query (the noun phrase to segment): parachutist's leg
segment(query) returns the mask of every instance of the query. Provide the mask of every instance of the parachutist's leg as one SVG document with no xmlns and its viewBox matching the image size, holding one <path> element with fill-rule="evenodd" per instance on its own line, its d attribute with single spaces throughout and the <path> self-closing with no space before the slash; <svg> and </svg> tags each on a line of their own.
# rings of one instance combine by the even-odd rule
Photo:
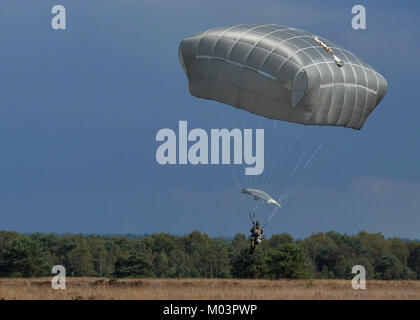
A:
<svg viewBox="0 0 420 320">
<path fill-rule="evenodd" d="M 254 252 L 255 248 L 255 241 L 253 240 L 251 240 L 250 252 L 251 256 Z"/>
</svg>

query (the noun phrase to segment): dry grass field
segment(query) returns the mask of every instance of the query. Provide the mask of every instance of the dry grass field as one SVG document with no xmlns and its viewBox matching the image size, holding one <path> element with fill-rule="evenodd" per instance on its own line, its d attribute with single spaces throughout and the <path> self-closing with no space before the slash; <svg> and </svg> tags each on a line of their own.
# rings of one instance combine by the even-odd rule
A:
<svg viewBox="0 0 420 320">
<path fill-rule="evenodd" d="M 208 300 L 217 299 L 365 299 L 413 299 L 420 300 L 420 281 L 368 281 L 366 290 L 352 290 L 351 280 L 263 280 L 207 279 L 131 279 L 116 280 L 91 278 L 67 278 L 67 290 L 53 290 L 51 286 L 51 278 L 22 279 L 0 278 L 0 299 L 69 299 L 76 300 L 85 299 L 89 300 L 126 299 L 200 299 Z"/>
</svg>

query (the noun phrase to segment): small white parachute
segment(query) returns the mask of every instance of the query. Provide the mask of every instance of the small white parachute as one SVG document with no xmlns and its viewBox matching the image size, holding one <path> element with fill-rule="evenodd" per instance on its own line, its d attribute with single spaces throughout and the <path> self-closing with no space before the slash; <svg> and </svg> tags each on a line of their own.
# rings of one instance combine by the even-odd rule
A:
<svg viewBox="0 0 420 320">
<path fill-rule="evenodd" d="M 254 200 L 264 200 L 269 204 L 273 204 L 279 207 L 280 208 L 282 207 L 280 203 L 272 198 L 272 197 L 265 192 L 261 190 L 255 189 L 242 189 L 241 192 L 243 193 L 252 195 L 254 198 Z"/>
</svg>

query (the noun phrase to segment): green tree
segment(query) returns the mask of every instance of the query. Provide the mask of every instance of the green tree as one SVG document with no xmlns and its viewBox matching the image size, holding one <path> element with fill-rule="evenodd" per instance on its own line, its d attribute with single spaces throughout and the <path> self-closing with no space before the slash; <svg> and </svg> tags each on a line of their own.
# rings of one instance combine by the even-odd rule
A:
<svg viewBox="0 0 420 320">
<path fill-rule="evenodd" d="M 326 237 L 324 233 L 320 232 L 319 233 L 315 233 L 308 237 L 303 240 L 297 242 L 298 245 L 303 248 L 306 258 L 306 263 L 310 266 L 311 272 L 315 277 L 323 277 L 324 272 L 322 272 L 323 267 L 322 262 L 320 265 L 318 257 L 320 253 L 325 247 L 330 246 L 334 243 L 332 239 Z"/>
<path fill-rule="evenodd" d="M 90 276 L 94 275 L 93 263 L 93 259 L 87 247 L 83 245 L 81 245 L 70 252 L 69 257 L 71 268 L 73 275 L 85 277 L 86 276 Z"/>
<path fill-rule="evenodd" d="M 207 249 L 207 256 L 210 270 L 209 271 L 209 276 L 212 278 L 230 278 L 230 262 L 229 253 L 227 248 L 228 244 L 221 240 L 215 240 L 210 243 Z"/>
<path fill-rule="evenodd" d="M 268 258 L 268 265 L 269 273 L 270 277 L 278 279 L 281 278 L 296 279 L 309 277 L 308 269 L 309 267 L 306 263 L 305 255 L 303 249 L 297 245 L 293 243 L 287 243 L 279 246 L 278 249 L 273 249 L 269 251 Z"/>
<path fill-rule="evenodd" d="M 102 277 L 109 273 L 109 268 L 107 258 L 108 253 L 105 247 L 105 241 L 102 237 L 94 236 L 88 236 L 88 243 L 89 253 L 91 254 L 92 258 L 93 267 L 96 275 Z"/>
<path fill-rule="evenodd" d="M 238 235 L 237 233 L 232 241 L 232 245 L 235 250 L 241 250 L 249 245 L 249 241 L 246 238 L 245 234 L 239 233 Z"/>
<path fill-rule="evenodd" d="M 161 278 L 165 278 L 167 276 L 169 268 L 169 264 L 167 256 L 163 251 L 156 256 L 154 260 L 155 272 L 156 275 Z"/>
<path fill-rule="evenodd" d="M 155 253 L 159 253 L 163 252 L 167 255 L 170 255 L 177 247 L 175 240 L 175 236 L 168 234 L 162 233 L 158 233 L 160 234 L 154 234 L 143 239 L 143 241 L 146 245 L 146 248 L 150 250 L 151 252 Z"/>
<path fill-rule="evenodd" d="M 5 248 L 3 252 L 2 265 L 0 268 L 3 272 L 5 276 L 18 277 L 40 277 L 49 275 L 52 267 L 48 262 L 47 256 L 43 250 L 41 244 L 37 241 L 33 240 L 26 236 L 22 236 L 13 240 L 8 247 Z"/>
<path fill-rule="evenodd" d="M 268 273 L 268 268 L 266 260 L 266 254 L 261 250 L 255 250 L 254 254 L 250 255 L 248 248 L 244 248 L 240 253 L 236 255 L 232 263 L 232 276 L 236 278 L 262 278 L 267 277 Z"/>
<path fill-rule="evenodd" d="M 272 249 L 277 249 L 281 248 L 284 244 L 293 244 L 294 242 L 293 238 L 290 234 L 286 233 L 281 233 L 283 234 L 275 235 L 271 236 L 271 238 L 264 242 L 264 245 Z"/>
<path fill-rule="evenodd" d="M 397 257 L 393 254 L 391 254 L 387 253 L 380 257 L 378 261 L 375 266 L 375 270 L 379 279 L 386 280 L 398 279 L 402 278 L 403 266 Z"/>
<path fill-rule="evenodd" d="M 123 256 L 118 257 L 115 264 L 114 275 L 116 277 L 153 277 L 154 275 L 153 271 L 153 267 L 151 263 L 145 255 L 137 254 L 133 255 L 127 257 Z"/>
<path fill-rule="evenodd" d="M 420 280 L 420 243 L 415 243 L 410 246 L 410 251 L 408 261 L 408 266 L 412 271 L 416 273 L 416 277 Z"/>
<path fill-rule="evenodd" d="M 403 265 L 407 265 L 407 262 L 409 257 L 410 251 L 408 246 L 402 239 L 393 237 L 395 238 L 392 238 L 387 240 L 387 244 L 389 252 L 395 255 L 400 261 Z"/>
</svg>

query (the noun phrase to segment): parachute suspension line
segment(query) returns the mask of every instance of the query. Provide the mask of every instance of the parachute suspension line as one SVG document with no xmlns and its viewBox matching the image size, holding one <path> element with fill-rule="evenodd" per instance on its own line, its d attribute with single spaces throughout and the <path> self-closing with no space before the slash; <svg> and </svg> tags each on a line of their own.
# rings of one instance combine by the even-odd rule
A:
<svg viewBox="0 0 420 320">
<path fill-rule="evenodd" d="M 242 112 L 242 109 L 234 110 L 232 107 L 227 109 L 221 109 L 222 117 L 226 123 L 226 127 L 228 127 L 227 117 L 226 113 L 229 112 L 232 120 L 231 124 L 234 124 L 233 128 L 246 129 L 248 126 L 246 117 L 246 113 Z M 243 170 L 244 167 L 242 166 L 238 169 L 234 166 L 230 165 L 231 174 L 235 180 L 238 188 L 245 186 L 252 186 L 251 182 L 252 176 L 248 176 L 244 175 L 242 171 L 238 174 L 236 170 Z M 259 201 L 254 201 L 252 198 L 250 199 L 243 194 L 241 194 L 245 201 L 247 208 L 252 207 L 255 215 L 259 205 Z M 234 117 L 235 110 L 238 115 L 237 117 Z M 241 186 L 240 180 L 244 182 Z M 241 128 L 241 122 L 244 123 Z M 239 177 L 243 177 L 243 179 L 239 179 Z M 241 142 L 244 143 L 244 141 Z"/>
<path fill-rule="evenodd" d="M 300 136 L 300 130 L 297 135 L 294 138 L 289 144 L 285 154 L 281 153 L 282 149 L 283 148 L 279 148 L 279 149 L 276 156 L 276 160 L 274 162 L 272 170 L 271 168 L 271 173 L 268 178 L 267 186 L 271 186 L 272 185 L 273 177 L 277 175 L 281 170 L 282 172 L 282 165 L 275 165 L 281 163 L 287 159 L 291 151 L 294 147 L 296 143 Z M 264 225 L 265 226 L 271 219 L 277 210 L 277 206 L 272 212 L 269 217 L 266 221 Z M 288 137 L 289 128 L 287 128 L 283 136 L 283 142 L 284 142 L 288 141 L 287 137 Z M 283 155 L 280 160 L 279 162 L 279 158 L 281 154 Z M 285 144 L 281 144 L 281 145 L 285 145 L 286 148 L 287 144 L 286 142 Z"/>
<path fill-rule="evenodd" d="M 241 186 L 239 181 L 237 173 L 234 168 L 235 164 L 228 164 L 230 173 L 235 183 L 237 190 L 241 190 Z M 227 112 L 225 108 L 221 108 L 219 111 L 220 115 L 221 113 L 221 119 L 222 117 L 225 124 L 226 129 L 229 130 L 229 127 L 226 112 Z M 244 205 L 246 206 L 246 199 L 244 194 L 241 194 L 244 201 Z M 233 111 L 231 110 L 230 110 L 231 112 Z M 234 123 L 234 122 L 235 121 L 231 122 Z M 233 120 L 233 115 L 232 118 Z"/>
<path fill-rule="evenodd" d="M 202 111 L 200 106 L 196 100 L 195 104 L 196 108 L 194 109 L 197 109 L 200 116 L 210 130 L 212 129 L 211 123 L 209 122 L 209 118 L 211 118 L 212 119 L 214 124 L 216 123 L 216 117 L 215 112 L 212 107 L 208 108 L 206 108 L 206 110 L 210 109 L 209 114 L 210 112 L 210 117 L 205 117 L 205 115 L 200 111 Z M 241 188 L 239 182 L 234 172 L 232 174 L 233 169 L 230 165 L 229 166 L 231 170 L 230 174 L 231 174 L 237 189 L 238 190 L 242 189 Z M 241 198 L 244 206 L 246 210 L 249 208 L 246 197 L 242 194 L 241 193 Z"/>
<path fill-rule="evenodd" d="M 243 165 L 240 170 L 241 174 L 237 172 L 239 166 L 229 165 L 229 172 L 238 191 L 244 186 L 240 182 L 239 176 L 252 182 L 247 184 L 250 188 L 253 184 L 257 188 L 259 181 L 261 189 L 272 185 L 276 178 L 274 178 L 279 171 L 284 171 L 285 166 L 278 165 L 278 162 L 284 162 L 293 155 L 300 145 L 304 146 L 303 152 L 299 156 L 298 160 L 291 175 L 283 189 L 279 199 L 282 205 L 288 203 L 306 184 L 320 169 L 322 165 L 329 157 L 329 150 L 324 141 L 314 146 L 313 142 L 314 138 L 307 140 L 302 144 L 302 129 L 300 128 L 296 135 L 290 135 L 291 131 L 289 127 L 277 126 L 275 121 L 271 126 L 265 127 L 275 131 L 282 130 L 281 134 L 274 134 L 268 139 L 269 143 L 267 147 L 266 167 L 266 172 L 260 177 L 247 176 L 243 174 Z M 197 106 L 197 111 L 201 119 L 211 128 L 209 121 L 219 125 L 222 117 L 228 131 L 232 127 L 242 129 L 237 123 L 244 123 L 243 129 L 247 128 L 246 126 L 247 120 L 246 113 L 230 108 L 223 109 L 221 105 L 217 105 L 209 108 L 204 108 L 201 106 Z M 251 207 L 255 214 L 259 206 L 260 201 L 256 201 L 251 197 L 247 197 L 241 193 L 242 202 L 247 212 Z M 276 206 L 270 213 L 267 219 L 264 219 L 264 227 L 269 223 L 277 212 L 278 208 Z M 262 126 L 260 117 L 258 123 L 258 129 Z M 280 135 L 280 144 L 276 138 Z M 239 116 L 235 116 L 235 112 L 236 110 Z M 207 112 L 211 116 L 204 116 Z M 308 150 L 309 146 L 313 151 Z M 248 127 L 252 127 L 256 128 L 252 125 Z M 273 149 L 277 146 L 277 150 Z"/>
<path fill-rule="evenodd" d="M 311 172 L 311 173 L 303 177 L 296 185 L 293 189 L 287 196 L 282 203 L 286 204 L 308 183 L 315 174 L 319 171 L 322 166 L 322 164 L 326 158 L 322 157 L 323 158 L 320 158 L 316 164 L 316 169 Z"/>
<path fill-rule="evenodd" d="M 230 163 L 229 165 L 228 163 L 229 169 L 229 171 L 232 178 L 237 189 L 237 190 L 241 190 L 241 187 L 235 170 Z M 217 105 L 217 107 L 220 107 L 219 112 L 219 113 L 225 124 L 226 129 L 229 130 L 229 127 L 227 119 L 227 115 L 225 114 L 225 110 L 221 105 Z M 249 206 L 247 205 L 247 201 L 246 197 L 242 194 L 241 193 L 241 197 L 246 210 L 248 210 Z M 215 124 L 218 118 L 218 116 L 217 118 L 214 111 L 213 117 L 214 115 L 214 122 Z M 233 120 L 233 115 L 232 118 Z"/>
<path fill-rule="evenodd" d="M 266 182 L 265 184 L 267 187 L 271 185 L 272 177 L 273 177 L 273 173 L 275 169 L 277 164 L 278 164 L 280 155 L 282 150 L 283 150 L 283 146 L 287 143 L 285 143 L 287 135 L 289 128 L 287 128 L 282 138 L 282 140 L 279 146 L 278 147 L 277 153 L 272 163 L 271 169 L 270 167 L 268 172 Z"/>
<path fill-rule="evenodd" d="M 293 183 L 287 191 L 282 197 L 282 199 L 283 203 L 288 196 L 295 188 L 299 183 L 300 181 L 304 180 L 306 176 L 310 175 L 313 170 L 315 169 L 311 164 L 321 149 L 324 143 L 320 143 L 313 152 L 311 156 L 309 157 L 301 171 L 302 172 L 298 175 Z"/>
<path fill-rule="evenodd" d="M 200 107 L 197 102 L 196 106 L 197 108 L 195 109 L 199 110 L 199 113 L 201 117 L 206 123 L 206 124 L 211 131 L 211 126 L 209 122 L 208 121 L 208 117 L 203 116 L 203 115 L 199 109 L 200 109 Z M 211 115 L 214 121 L 215 117 L 215 116 L 213 108 L 210 108 Z M 237 188 L 240 189 L 239 182 L 238 184 L 236 179 L 236 181 L 234 180 L 236 183 Z M 246 203 L 243 204 L 246 205 Z"/>
<path fill-rule="evenodd" d="M 278 150 L 278 152 L 275 160 L 274 160 L 271 172 L 268 178 L 267 187 L 271 186 L 274 180 L 274 178 L 284 170 L 283 162 L 286 162 L 291 151 L 294 147 L 295 143 L 299 140 L 300 132 L 296 135 L 294 139 L 290 141 L 290 140 L 287 139 L 288 135 L 289 128 L 287 128 L 285 133 L 283 137 L 283 140 Z M 283 145 L 285 149 L 286 147 L 286 152 L 282 153 L 283 149 Z"/>
<path fill-rule="evenodd" d="M 277 207 L 273 209 L 270 215 L 266 221 L 264 225 L 264 227 L 269 223 L 276 213 L 278 209 L 278 207 Z M 281 195 L 278 201 L 282 204 L 283 207 L 286 203 L 287 202 L 283 202 L 282 197 Z"/>
<path fill-rule="evenodd" d="M 233 123 L 235 123 L 235 128 L 243 129 L 242 130 L 242 131 L 247 128 L 247 121 L 245 112 L 241 109 L 240 108 L 232 109 L 234 108 L 229 108 Z M 243 178 L 241 179 L 243 183 L 243 185 L 250 186 L 251 186 L 250 181 L 250 176 L 246 176 L 246 174 L 244 178 L 242 173 L 237 176 L 242 176 Z M 236 112 L 237 116 L 238 117 L 234 117 L 234 112 Z M 240 166 L 242 167 L 238 170 L 243 170 L 243 166 Z"/>
<path fill-rule="evenodd" d="M 290 178 L 289 179 L 288 183 L 287 183 L 285 188 L 284 188 L 279 200 L 281 204 L 281 200 L 282 201 L 284 196 L 287 192 L 289 189 L 294 177 L 295 177 L 296 172 L 298 169 L 306 153 L 306 151 L 304 151 L 300 157 L 294 169 Z"/>
<path fill-rule="evenodd" d="M 257 188 L 257 184 L 258 176 L 260 175 L 255 175 L 254 186 L 253 184 L 254 188 Z M 261 119 L 259 116 L 258 123 L 255 129 L 259 128 L 261 123 Z"/>
<path fill-rule="evenodd" d="M 270 221 L 278 209 L 278 207 L 277 207 L 273 209 L 272 212 L 266 221 L 263 226 L 264 229 L 266 226 Z"/>
<path fill-rule="evenodd" d="M 274 120 L 273 129 L 272 127 L 273 130 L 271 142 L 269 146 L 268 161 L 264 168 L 264 172 L 268 172 L 263 177 L 262 185 L 265 189 L 267 185 L 270 180 L 270 175 L 268 174 L 270 171 L 270 169 L 266 170 L 266 168 L 274 167 L 276 163 L 271 160 L 272 159 L 271 155 L 274 151 L 273 144 L 274 146 L 274 141 L 276 124 L 276 120 Z"/>
<path fill-rule="evenodd" d="M 326 148 L 326 150 L 320 155 L 318 160 L 314 166 L 311 173 L 306 176 L 302 177 L 302 179 L 297 183 L 295 187 L 284 201 L 286 203 L 296 195 L 310 180 L 321 168 L 323 163 L 330 159 L 333 155 L 334 155 L 335 151 L 333 147 L 329 147 L 331 148 Z"/>
<path fill-rule="evenodd" d="M 311 157 L 305 165 L 304 168 L 306 168 L 313 159 L 320 149 L 322 147 L 323 143 L 320 143 L 316 150 L 315 151 L 312 155 Z"/>
<path fill-rule="evenodd" d="M 268 157 L 264 157 L 264 162 L 265 162 L 264 166 L 264 170 L 262 174 L 261 188 L 264 189 L 265 189 L 269 176 L 266 174 L 265 173 L 265 168 L 268 167 L 268 169 L 271 165 L 271 156 L 273 149 L 274 139 L 275 135 L 274 133 L 270 133 L 271 137 L 270 142 L 268 146 Z M 268 161 L 265 160 L 267 159 Z"/>
<path fill-rule="evenodd" d="M 280 197 L 280 201 L 282 199 L 282 195 L 284 195 L 284 194 L 288 188 L 293 179 L 300 164 L 303 159 L 304 156 L 306 152 L 305 150 L 301 155 L 297 162 L 295 167 L 291 175 L 288 180 L 287 184 L 283 187 L 283 190 Z M 292 147 L 294 147 L 295 143 L 297 140 L 297 138 L 296 138 L 293 143 Z M 289 148 L 289 153 L 291 150 L 291 148 Z"/>
<path fill-rule="evenodd" d="M 292 141 L 292 142 L 289 146 L 283 159 L 283 161 L 286 161 L 292 149 L 294 149 L 294 147 L 297 141 L 300 137 L 300 130 L 298 133 Z M 276 176 L 283 170 L 282 166 L 279 165 L 275 170 L 271 176 Z"/>
<path fill-rule="evenodd" d="M 306 162 L 303 162 L 305 156 L 308 152 L 308 150 L 304 151 L 301 155 L 290 178 L 288 184 L 284 188 L 284 190 L 280 197 L 278 201 L 284 206 L 286 203 L 287 194 L 288 196 L 292 190 L 295 190 L 297 184 L 302 178 L 306 176 L 306 172 L 310 171 L 312 167 L 310 165 L 314 160 L 321 149 L 324 143 L 320 143 L 312 154 L 311 154 Z M 271 220 L 277 212 L 278 208 L 276 206 L 272 211 L 265 223 L 266 226 Z M 296 181 L 296 184 L 292 183 L 294 178 L 299 170 L 299 167 L 301 167 L 302 173 L 298 174 Z M 294 140 L 291 146 L 289 147 L 288 152 L 289 153 L 297 140 L 298 134 Z M 300 163 L 304 163 L 303 167 Z"/>
<path fill-rule="evenodd" d="M 291 184 L 289 188 L 286 192 L 286 193 L 282 195 L 282 197 L 281 201 L 284 201 L 290 193 L 301 180 L 305 178 L 304 177 L 310 173 L 312 168 L 313 167 L 309 166 L 312 161 L 322 146 L 324 144 L 320 143 L 319 145 L 306 162 L 302 169 L 302 170 L 301 174 L 299 174 L 295 181 L 295 183 Z"/>
<path fill-rule="evenodd" d="M 323 145 L 323 143 L 321 143 L 316 147 L 314 151 L 310 153 L 310 149 L 313 144 L 314 137 L 312 137 L 310 142 L 305 145 L 305 150 L 299 160 L 299 162 L 294 171 L 289 181 L 287 186 L 284 190 L 279 201 L 283 203 L 287 197 L 290 193 L 301 180 L 313 170 L 311 164 L 316 156 L 319 152 Z M 308 158 L 304 157 L 308 154 Z"/>
<path fill-rule="evenodd" d="M 237 108 L 236 111 L 238 115 L 237 119 L 238 125 L 237 127 L 243 130 L 244 132 L 244 129 L 247 129 L 252 126 L 251 125 L 247 119 L 247 117 L 248 113 L 244 110 L 240 108 Z M 242 180 L 244 185 L 250 187 L 252 187 L 252 176 L 250 175 L 243 175 L 243 179 Z M 235 110 L 231 109 L 233 113 L 233 111 Z"/>
<path fill-rule="evenodd" d="M 332 147 L 329 149 L 327 148 L 324 152 L 319 158 L 316 164 L 314 165 L 316 166 L 310 175 L 308 176 L 299 183 L 287 198 L 284 203 L 286 203 L 294 197 L 306 184 L 321 168 L 323 163 L 325 163 L 331 159 L 335 154 L 339 147 L 338 143 L 337 145 Z"/>
<path fill-rule="evenodd" d="M 281 195 L 278 200 L 282 205 L 284 205 L 282 202 L 283 195 L 285 194 L 286 190 L 288 190 L 288 186 L 292 180 L 299 166 L 303 159 L 306 152 L 305 150 L 300 157 L 291 176 L 287 185 L 283 187 L 283 191 Z M 297 140 L 300 136 L 300 131 L 298 135 L 296 135 L 296 136 L 291 144 L 288 149 L 286 155 L 285 159 L 294 146 Z M 266 221 L 264 225 L 264 227 L 269 223 L 277 211 L 278 209 L 278 207 L 277 207 L 273 209 L 270 215 Z"/>
</svg>

